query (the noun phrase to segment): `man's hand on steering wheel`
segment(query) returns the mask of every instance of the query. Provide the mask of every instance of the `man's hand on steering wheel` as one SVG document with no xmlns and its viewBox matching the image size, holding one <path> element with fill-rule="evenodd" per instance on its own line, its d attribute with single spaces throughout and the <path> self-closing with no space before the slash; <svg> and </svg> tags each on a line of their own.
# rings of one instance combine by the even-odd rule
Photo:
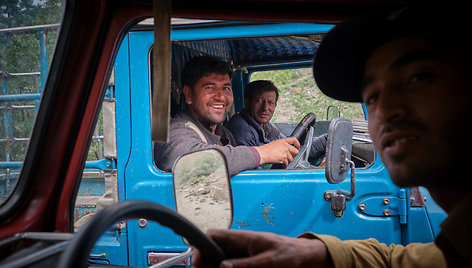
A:
<svg viewBox="0 0 472 268">
<path fill-rule="evenodd" d="M 290 136 L 291 137 L 276 140 L 258 147 L 253 147 L 259 152 L 260 158 L 260 165 L 265 164 L 275 164 L 273 163 L 282 164 L 286 167 L 293 161 L 295 156 L 299 154 L 300 144 L 300 140 L 305 139 L 308 128 L 314 125 L 316 118 L 315 114 L 309 113 L 302 119 Z M 308 154 L 310 149 L 304 149 L 307 150 Z M 310 139 L 314 139 L 311 135 Z"/>
<path fill-rule="evenodd" d="M 299 152 L 300 144 L 296 138 L 292 137 L 276 140 L 258 147 L 253 147 L 259 152 L 260 158 L 260 164 L 273 163 L 280 163 L 287 166 Z"/>
</svg>

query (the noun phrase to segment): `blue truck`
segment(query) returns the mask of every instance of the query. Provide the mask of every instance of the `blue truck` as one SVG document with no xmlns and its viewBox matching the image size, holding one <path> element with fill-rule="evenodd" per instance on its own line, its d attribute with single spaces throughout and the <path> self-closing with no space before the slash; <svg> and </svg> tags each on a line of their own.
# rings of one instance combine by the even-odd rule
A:
<svg viewBox="0 0 472 268">
<path fill-rule="evenodd" d="M 233 208 L 232 229 L 265 231 L 294 237 L 305 232 L 334 235 L 342 239 L 356 239 L 375 238 L 384 243 L 406 244 L 414 242 L 431 242 L 440 231 L 439 225 L 446 216 L 423 188 L 399 188 L 392 183 L 385 167 L 375 152 L 366 129 L 367 113 L 360 104 L 357 108 L 363 112 L 363 118 L 354 121 L 352 159 L 355 164 L 355 183 L 356 195 L 343 201 L 345 208 L 340 209 L 333 206 L 331 193 L 339 189 L 348 190 L 354 187 L 349 179 L 337 184 L 327 183 L 324 167 L 259 170 L 248 170 L 231 177 Z M 74 213 L 74 227 L 77 232 L 98 211 L 115 203 L 127 200 L 147 200 L 175 209 L 175 200 L 171 172 L 159 169 L 154 157 L 161 152 L 155 150 L 151 135 L 152 85 L 152 57 L 154 41 L 152 22 L 142 21 L 131 28 L 122 39 L 115 57 L 107 90 L 102 102 L 102 111 L 93 138 L 97 149 L 85 164 L 80 186 L 77 191 Z M 310 68 L 320 39 L 333 25 L 283 22 L 273 23 L 234 21 L 176 19 L 171 26 L 172 54 L 171 115 L 185 108 L 179 85 L 179 73 L 189 58 L 198 55 L 211 55 L 230 62 L 234 70 L 233 81 L 234 101 L 233 114 L 244 108 L 243 88 L 257 72 Z M 187 250 L 188 246 L 172 230 L 143 218 L 118 222 L 101 237 L 90 254 L 90 258 L 96 261 L 118 265 L 145 266 L 154 264 Z M 14 184 L 22 164 L 6 158 L 1 164 L 0 197 L 6 199 Z M 326 132 L 332 118 L 345 115 L 348 110 L 331 107 L 335 115 L 324 118 L 319 115 L 313 131 L 314 138 Z M 2 75 L 4 93 L 2 103 L 11 108 L 21 97 L 12 98 L 5 89 L 11 76 Z M 297 123 L 278 124 L 284 133 L 289 135 Z M 7 131 L 12 123 L 8 112 L 3 112 L 3 125 Z M 22 142 L 6 134 L 1 144 L 5 149 L 8 142 Z M 39 99 L 40 90 L 31 98 Z"/>
</svg>

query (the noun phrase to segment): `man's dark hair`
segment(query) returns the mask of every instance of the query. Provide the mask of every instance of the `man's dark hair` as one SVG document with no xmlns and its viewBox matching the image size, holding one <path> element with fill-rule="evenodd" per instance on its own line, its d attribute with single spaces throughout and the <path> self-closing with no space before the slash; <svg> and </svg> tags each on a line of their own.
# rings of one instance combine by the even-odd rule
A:
<svg viewBox="0 0 472 268">
<path fill-rule="evenodd" d="M 190 59 L 187 63 L 182 72 L 181 78 L 182 82 L 182 86 L 188 85 L 191 89 L 195 84 L 198 81 L 203 77 L 214 73 L 223 75 L 228 74 L 230 79 L 232 79 L 232 72 L 230 64 L 215 57 L 209 56 L 198 56 Z"/>
<path fill-rule="evenodd" d="M 278 101 L 279 95 L 278 89 L 277 88 L 273 83 L 272 81 L 268 80 L 257 80 L 250 83 L 245 87 L 244 94 L 244 98 L 247 99 L 247 104 L 248 106 L 251 102 L 255 94 L 259 93 L 257 94 L 263 93 L 269 91 L 275 91 L 276 95 L 276 101 Z"/>
</svg>

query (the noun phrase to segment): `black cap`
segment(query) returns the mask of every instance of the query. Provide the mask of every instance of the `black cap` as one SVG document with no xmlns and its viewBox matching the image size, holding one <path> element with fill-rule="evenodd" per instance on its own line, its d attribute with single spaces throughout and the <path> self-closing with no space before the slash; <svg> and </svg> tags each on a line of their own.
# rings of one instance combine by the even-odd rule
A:
<svg viewBox="0 0 472 268">
<path fill-rule="evenodd" d="M 313 71 L 316 84 L 324 94 L 338 100 L 353 102 L 362 102 L 361 87 L 365 62 L 369 56 L 375 49 L 389 41 L 401 37 L 419 37 L 432 38 L 442 42 L 454 43 L 461 47 L 468 43 L 467 33 L 461 30 L 467 27 L 463 22 L 467 17 L 457 6 L 452 9 L 444 7 L 438 8 L 432 6 L 428 7 L 408 7 L 394 13 L 386 19 L 356 20 L 349 21 L 339 24 L 326 34 L 317 50 L 314 60 Z"/>
</svg>

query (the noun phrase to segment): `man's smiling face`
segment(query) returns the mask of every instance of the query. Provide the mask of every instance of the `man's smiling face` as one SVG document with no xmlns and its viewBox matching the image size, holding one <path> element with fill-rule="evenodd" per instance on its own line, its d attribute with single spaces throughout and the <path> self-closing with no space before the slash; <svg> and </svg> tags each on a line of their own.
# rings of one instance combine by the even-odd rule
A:
<svg viewBox="0 0 472 268">
<path fill-rule="evenodd" d="M 193 114 L 198 120 L 211 126 L 213 126 L 224 121 L 229 110 L 233 102 L 233 94 L 231 84 L 231 80 L 228 74 L 222 74 L 212 73 L 203 77 L 194 84 L 193 89 L 188 86 L 184 86 L 184 93 L 186 97 L 186 102 Z"/>
<path fill-rule="evenodd" d="M 471 86 L 470 79 L 465 74 L 469 68 L 464 59 L 459 54 L 425 39 L 415 38 L 399 38 L 383 45 L 374 51 L 366 62 L 362 90 L 363 100 L 366 104 L 369 116 L 368 124 L 371 137 L 394 182 L 400 186 L 429 185 L 441 182 L 460 160 L 464 151 L 470 148 L 470 144 L 462 133 L 469 132 L 463 129 L 463 123 L 469 121 L 468 116 L 471 106 L 468 90 Z"/>
</svg>

